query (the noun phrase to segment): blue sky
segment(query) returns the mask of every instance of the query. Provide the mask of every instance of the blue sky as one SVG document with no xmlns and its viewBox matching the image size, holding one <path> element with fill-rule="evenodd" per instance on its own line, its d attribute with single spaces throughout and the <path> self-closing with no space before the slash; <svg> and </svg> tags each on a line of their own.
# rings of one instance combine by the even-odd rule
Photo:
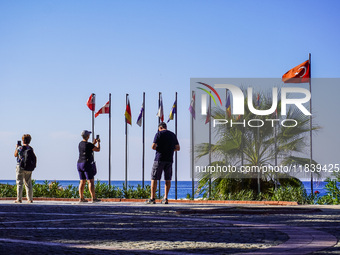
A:
<svg viewBox="0 0 340 255">
<path fill-rule="evenodd" d="M 15 179 L 15 159 L 13 155 L 16 142 L 25 132 L 33 135 L 32 144 L 38 157 L 38 166 L 34 173 L 34 179 L 79 179 L 75 168 L 78 154 L 77 149 L 82 129 L 91 129 L 91 114 L 85 103 L 92 92 L 97 94 L 97 110 L 108 101 L 108 93 L 112 93 L 113 110 L 112 115 L 112 180 L 124 180 L 124 124 L 125 94 L 129 92 L 132 111 L 133 125 L 129 130 L 129 180 L 141 180 L 141 129 L 135 124 L 142 101 L 142 92 L 146 91 L 146 179 L 149 179 L 154 153 L 151 149 L 152 140 L 157 127 L 157 106 L 158 92 L 162 92 L 165 112 L 168 116 L 174 100 L 174 93 L 178 91 L 178 136 L 182 149 L 179 155 L 179 180 L 189 180 L 190 125 L 188 108 L 190 103 L 190 78 L 258 77 L 263 78 L 276 78 L 308 58 L 308 52 L 312 53 L 312 77 L 324 78 L 331 77 L 340 78 L 339 58 L 340 22 L 338 12 L 340 5 L 339 1 L 157 1 L 0 1 L 0 84 L 2 95 L 0 117 L 1 121 L 0 136 L 1 174 L 0 179 Z M 324 128 L 316 137 L 316 146 L 333 157 L 315 155 L 324 163 L 340 163 L 336 152 L 339 141 L 335 137 L 339 123 L 337 110 L 330 113 L 329 108 L 337 109 L 336 101 L 340 88 L 335 86 L 330 89 L 314 88 L 313 96 L 317 122 Z M 95 154 L 99 171 L 97 178 L 103 180 L 108 177 L 108 115 L 100 115 L 96 121 L 96 132 L 102 137 L 102 152 Z M 174 130 L 172 121 L 168 129 Z"/>
</svg>

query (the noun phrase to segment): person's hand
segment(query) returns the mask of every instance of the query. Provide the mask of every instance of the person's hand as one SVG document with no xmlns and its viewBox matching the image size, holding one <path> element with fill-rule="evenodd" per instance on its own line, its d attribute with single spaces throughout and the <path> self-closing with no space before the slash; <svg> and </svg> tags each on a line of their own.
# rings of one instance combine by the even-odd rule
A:
<svg viewBox="0 0 340 255">
<path fill-rule="evenodd" d="M 94 143 L 97 144 L 95 143 L 100 143 L 100 139 L 95 139 Z"/>
</svg>

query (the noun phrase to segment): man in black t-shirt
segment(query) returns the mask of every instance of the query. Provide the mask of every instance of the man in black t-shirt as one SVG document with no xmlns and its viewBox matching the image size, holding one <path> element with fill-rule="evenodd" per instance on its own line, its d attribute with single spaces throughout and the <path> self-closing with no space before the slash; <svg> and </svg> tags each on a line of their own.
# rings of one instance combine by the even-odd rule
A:
<svg viewBox="0 0 340 255">
<path fill-rule="evenodd" d="M 174 151 L 179 151 L 180 147 L 176 135 L 172 132 L 167 130 L 167 126 L 165 122 L 161 122 L 158 127 L 158 131 L 155 136 L 152 146 L 152 150 L 156 150 L 155 158 L 152 170 L 151 177 L 151 198 L 145 203 L 151 204 L 155 204 L 155 195 L 157 188 L 157 181 L 161 179 L 162 172 L 164 171 L 165 187 L 165 194 L 162 203 L 168 204 L 168 194 L 171 186 L 172 170 L 173 157 Z"/>
<path fill-rule="evenodd" d="M 91 132 L 86 130 L 84 130 L 81 135 L 83 139 L 79 144 L 78 148 L 79 150 L 79 158 L 77 163 L 77 167 L 80 179 L 79 192 L 80 199 L 79 202 L 87 202 L 84 197 L 84 190 L 87 179 L 90 193 L 92 198 L 92 202 L 99 202 L 95 195 L 94 179 L 95 171 L 93 164 L 94 164 L 94 160 L 93 153 L 94 151 L 99 152 L 100 150 L 100 139 L 95 139 L 93 143 L 89 143 L 88 140 L 90 136 Z"/>
</svg>

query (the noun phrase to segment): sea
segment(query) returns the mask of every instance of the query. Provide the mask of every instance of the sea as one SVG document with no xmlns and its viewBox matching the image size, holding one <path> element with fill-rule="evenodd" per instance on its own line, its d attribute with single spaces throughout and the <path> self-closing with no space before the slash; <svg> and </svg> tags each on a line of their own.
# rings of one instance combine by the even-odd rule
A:
<svg viewBox="0 0 340 255">
<path fill-rule="evenodd" d="M 192 181 L 177 181 L 177 199 L 186 199 L 188 194 L 192 195 Z M 325 188 L 326 182 L 322 181 L 316 181 L 312 183 L 314 192 L 316 191 L 320 192 L 319 196 L 327 195 Z M 64 187 L 68 187 L 69 185 L 78 186 L 79 184 L 79 180 L 52 180 L 48 182 L 55 181 L 59 182 L 60 186 Z M 169 193 L 169 199 L 175 199 L 176 193 L 175 187 L 175 183 L 176 182 L 172 181 L 171 186 Z M 123 188 L 124 181 L 111 181 L 111 185 L 115 186 L 121 189 Z M 311 191 L 311 185 L 310 181 L 303 181 L 304 186 L 308 195 Z M 142 185 L 142 181 L 128 181 L 128 186 L 136 188 L 138 184 Z M 15 180 L 0 180 L 0 184 L 7 184 L 14 185 L 16 184 Z M 161 181 L 161 196 L 164 195 L 164 181 Z M 41 184 L 45 182 L 44 180 L 35 180 L 36 183 Z M 151 185 L 151 181 L 145 181 L 143 185 Z M 194 182 L 195 191 L 198 184 L 197 182 Z M 107 184 L 108 184 L 108 181 L 100 181 Z M 195 195 L 195 198 L 201 197 L 199 195 Z"/>
</svg>

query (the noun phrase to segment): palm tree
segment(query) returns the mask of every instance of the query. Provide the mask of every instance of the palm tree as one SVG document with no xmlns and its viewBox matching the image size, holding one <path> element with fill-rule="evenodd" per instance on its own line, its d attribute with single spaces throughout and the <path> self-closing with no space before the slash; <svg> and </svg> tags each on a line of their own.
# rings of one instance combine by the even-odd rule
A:
<svg viewBox="0 0 340 255">
<path fill-rule="evenodd" d="M 198 159 L 208 155 L 210 151 L 215 161 L 210 165 L 227 165 L 237 166 L 240 170 L 242 165 L 247 167 L 274 166 L 276 161 L 280 160 L 282 164 L 288 166 L 309 164 L 309 159 L 299 157 L 295 156 L 303 153 L 308 146 L 306 139 L 309 132 L 309 116 L 304 115 L 301 111 L 296 108 L 289 108 L 286 116 L 281 116 L 281 101 L 279 100 L 276 112 L 270 116 L 259 116 L 252 113 L 246 107 L 244 116 L 235 116 L 229 117 L 229 122 L 241 122 L 245 121 L 245 126 L 237 124 L 232 127 L 225 125 L 217 125 L 214 130 L 217 142 L 215 144 L 203 143 L 196 146 L 195 151 Z M 292 182 L 293 177 L 285 173 L 270 173 L 254 172 L 252 173 L 230 173 L 222 175 L 219 173 L 215 174 L 201 173 L 199 177 L 199 191 L 204 193 L 208 184 L 208 181 L 211 177 L 214 195 L 215 199 L 231 192 L 238 192 L 246 187 L 256 193 L 264 192 L 278 181 L 282 183 Z M 261 101 L 256 108 L 262 110 L 270 108 L 272 103 L 271 96 L 262 93 L 261 97 Z M 223 109 L 217 108 L 213 110 L 212 115 L 214 119 L 226 119 L 226 114 Z M 262 122 L 264 124 L 260 127 L 250 127 Z M 283 121 L 286 119 L 292 119 L 297 121 Z M 251 125 L 247 124 L 249 120 L 253 120 Z M 314 127 L 313 130 L 319 129 L 319 127 Z M 276 119 L 280 121 L 272 121 Z M 253 102 L 256 101 L 254 97 Z M 245 106 L 247 101 L 246 97 Z"/>
</svg>

